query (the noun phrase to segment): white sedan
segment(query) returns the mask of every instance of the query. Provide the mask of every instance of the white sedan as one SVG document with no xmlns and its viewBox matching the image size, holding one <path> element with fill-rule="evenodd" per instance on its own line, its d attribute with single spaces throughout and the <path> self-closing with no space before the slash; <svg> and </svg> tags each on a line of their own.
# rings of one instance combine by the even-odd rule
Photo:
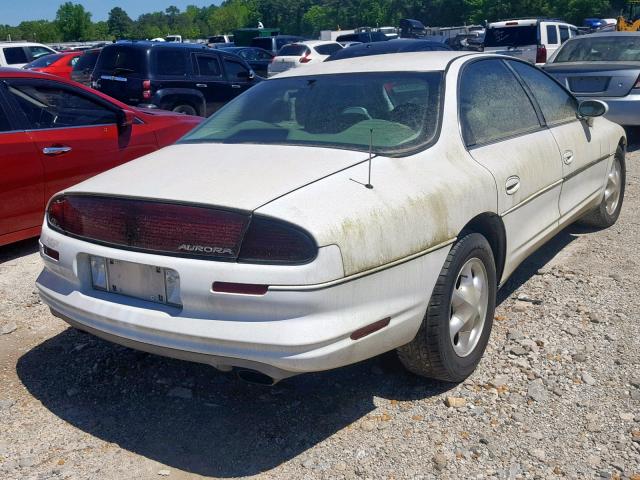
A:
<svg viewBox="0 0 640 480">
<path fill-rule="evenodd" d="M 480 360 L 490 336 L 497 290 L 527 256 L 567 225 L 579 219 L 604 228 L 617 221 L 624 197 L 626 137 L 622 128 L 601 117 L 607 106 L 597 101 L 579 102 L 548 75 L 516 58 L 448 52 L 423 52 L 360 58 L 313 65 L 259 84 L 233 101 L 174 145 L 129 163 L 59 193 L 49 203 L 40 241 L 45 267 L 36 284 L 53 313 L 74 326 L 114 342 L 158 354 L 210 364 L 222 370 L 237 369 L 244 378 L 269 383 L 300 373 L 337 368 L 395 349 L 408 369 L 420 375 L 456 382 L 470 375 Z"/>
<path fill-rule="evenodd" d="M 268 66 L 268 77 L 272 76 L 294 68 L 303 67 L 322 62 L 335 52 L 344 48 L 340 43 L 332 41 L 317 41 L 303 41 L 286 45 L 281 48 Z"/>
</svg>

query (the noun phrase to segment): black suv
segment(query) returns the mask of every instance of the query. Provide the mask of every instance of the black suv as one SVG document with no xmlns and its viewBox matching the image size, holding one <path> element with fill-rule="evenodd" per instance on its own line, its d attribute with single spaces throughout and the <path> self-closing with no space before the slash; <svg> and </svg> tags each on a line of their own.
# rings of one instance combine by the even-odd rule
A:
<svg viewBox="0 0 640 480">
<path fill-rule="evenodd" d="M 244 60 L 235 55 L 215 50 L 198 44 L 125 41 L 106 46 L 102 50 L 92 74 L 92 86 L 104 93 L 131 105 L 143 107 L 159 108 L 192 115 L 209 116 L 229 101 L 261 80 Z"/>
</svg>

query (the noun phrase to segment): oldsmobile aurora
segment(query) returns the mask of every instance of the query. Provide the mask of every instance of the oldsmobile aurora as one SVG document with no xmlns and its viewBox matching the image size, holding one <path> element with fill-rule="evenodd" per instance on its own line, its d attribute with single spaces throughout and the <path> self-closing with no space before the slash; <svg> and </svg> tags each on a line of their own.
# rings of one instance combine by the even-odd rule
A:
<svg viewBox="0 0 640 480">
<path fill-rule="evenodd" d="M 622 128 L 601 117 L 607 105 L 597 101 L 579 102 L 546 74 L 521 60 L 500 56 L 441 52 L 400 54 L 336 61 L 289 72 L 258 85 L 233 101 L 174 145 L 62 191 L 50 201 L 40 240 L 45 267 L 36 284 L 53 313 L 74 326 L 115 342 L 154 353 L 210 364 L 222 370 L 239 369 L 249 378 L 276 381 L 298 373 L 337 368 L 396 348 L 404 366 L 417 374 L 449 381 L 462 381 L 478 364 L 490 337 L 497 289 L 526 257 L 568 224 L 579 219 L 604 228 L 616 222 L 624 197 L 626 139 Z"/>
</svg>

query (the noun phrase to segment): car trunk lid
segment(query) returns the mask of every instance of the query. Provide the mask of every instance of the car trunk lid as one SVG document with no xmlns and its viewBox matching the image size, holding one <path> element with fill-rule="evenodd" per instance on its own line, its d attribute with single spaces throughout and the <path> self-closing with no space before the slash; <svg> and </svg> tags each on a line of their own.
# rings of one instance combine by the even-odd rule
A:
<svg viewBox="0 0 640 480">
<path fill-rule="evenodd" d="M 605 63 L 577 62 L 571 63 L 546 64 L 544 69 L 572 92 L 579 96 L 622 97 L 628 95 L 638 80 L 640 73 L 640 63 L 632 63 L 610 62 Z"/>
<path fill-rule="evenodd" d="M 269 145 L 216 144 L 204 143 L 200 144 L 180 144 L 171 146 L 118 167 L 70 188 L 68 192 L 88 193 L 124 197 L 132 197 L 206 205 L 245 211 L 251 211 L 296 189 L 366 160 L 368 155 L 362 152 L 322 148 Z"/>
</svg>

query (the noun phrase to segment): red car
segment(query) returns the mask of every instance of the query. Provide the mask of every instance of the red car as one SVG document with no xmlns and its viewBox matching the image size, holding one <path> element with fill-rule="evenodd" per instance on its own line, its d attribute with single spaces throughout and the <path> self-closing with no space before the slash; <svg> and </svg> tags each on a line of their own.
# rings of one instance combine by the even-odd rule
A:
<svg viewBox="0 0 640 480">
<path fill-rule="evenodd" d="M 26 69 L 56 75 L 67 79 L 71 79 L 71 73 L 75 64 L 83 52 L 77 51 L 72 51 L 70 52 L 64 52 L 43 56 L 29 63 L 22 68 Z"/>
<path fill-rule="evenodd" d="M 14 69 L 0 69 L 0 246 L 23 239 L 39 235 L 45 207 L 48 200 L 54 193 L 94 175 L 170 144 L 200 123 L 201 118 L 156 110 L 145 110 L 134 108 L 79 84 L 46 74 Z"/>
</svg>

